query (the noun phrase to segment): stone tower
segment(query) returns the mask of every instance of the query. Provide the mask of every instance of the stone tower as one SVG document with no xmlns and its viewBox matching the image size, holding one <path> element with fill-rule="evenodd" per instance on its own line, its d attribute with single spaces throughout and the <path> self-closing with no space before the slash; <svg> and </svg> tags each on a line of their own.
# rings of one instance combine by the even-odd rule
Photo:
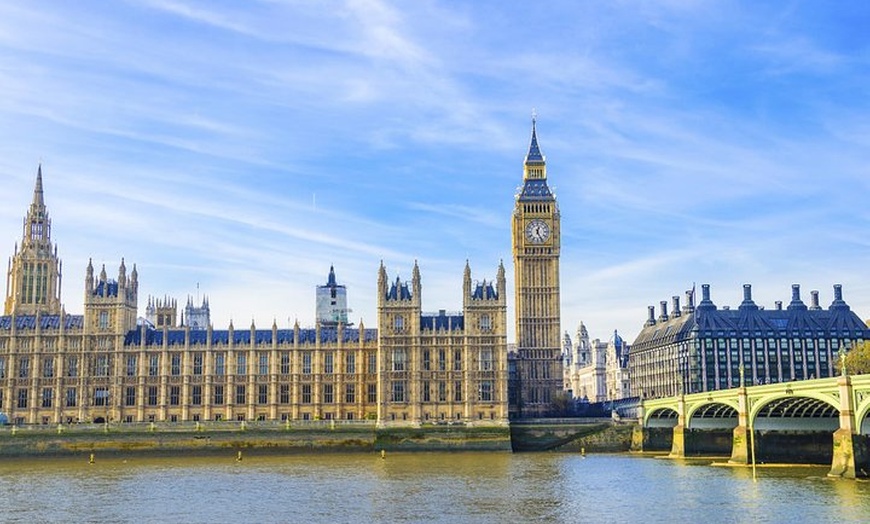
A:
<svg viewBox="0 0 870 524">
<path fill-rule="evenodd" d="M 16 245 L 13 257 L 9 260 L 7 275 L 7 290 L 4 309 L 6 315 L 31 315 L 40 314 L 57 315 L 61 313 L 62 307 L 60 299 L 62 263 L 57 255 L 57 247 L 51 243 L 51 222 L 44 202 L 41 164 L 38 169 L 32 202 L 23 223 L 23 236 L 20 248 Z"/>
<path fill-rule="evenodd" d="M 521 417 L 535 417 L 549 414 L 556 393 L 562 390 L 563 377 L 561 351 L 559 258 L 560 254 L 560 215 L 555 196 L 547 185 L 546 161 L 540 150 L 536 134 L 536 121 L 533 117 L 530 146 L 524 162 L 523 184 L 517 195 L 513 216 L 512 238 L 515 279 L 516 332 L 520 394 L 519 405 L 512 410 Z"/>
<path fill-rule="evenodd" d="M 341 324 L 348 325 L 348 320 L 347 293 L 346 286 L 337 284 L 334 268 L 335 267 L 331 266 L 328 278 L 326 285 L 316 287 L 316 319 L 321 325 L 330 326 Z"/>
<path fill-rule="evenodd" d="M 107 277 L 105 266 L 101 269 L 99 276 L 95 278 L 93 264 L 90 260 L 86 270 L 85 289 L 85 315 L 84 322 L 86 332 L 92 334 L 101 334 L 121 336 L 135 329 L 137 320 L 138 282 L 138 273 L 135 264 L 128 277 L 124 260 L 122 258 L 118 271 L 118 278 L 114 280 Z M 120 338 L 118 344 L 123 342 Z"/>
</svg>

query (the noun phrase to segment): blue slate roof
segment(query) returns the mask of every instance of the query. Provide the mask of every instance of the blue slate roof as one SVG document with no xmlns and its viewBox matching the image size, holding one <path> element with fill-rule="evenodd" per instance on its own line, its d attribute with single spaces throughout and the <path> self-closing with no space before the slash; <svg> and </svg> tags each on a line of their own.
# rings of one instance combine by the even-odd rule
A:
<svg viewBox="0 0 870 524">
<path fill-rule="evenodd" d="M 498 294 L 492 283 L 493 282 L 486 282 L 484 281 L 476 286 L 472 294 L 472 298 L 478 300 L 482 299 L 486 299 L 490 300 L 498 298 Z"/>
<path fill-rule="evenodd" d="M 827 309 L 809 309 L 799 299 L 793 300 L 787 309 L 762 309 L 744 301 L 738 309 L 718 309 L 709 299 L 701 301 L 693 312 L 685 312 L 676 317 L 672 316 L 666 321 L 644 326 L 632 345 L 632 351 L 683 340 L 718 337 L 739 338 L 842 338 L 870 340 L 870 329 L 839 296 Z"/>
<path fill-rule="evenodd" d="M 106 290 L 105 296 L 111 296 L 116 297 L 118 294 L 118 281 L 99 281 L 95 287 L 93 294 L 95 296 L 104 296 L 104 290 Z"/>
<path fill-rule="evenodd" d="M 439 330 L 460 331 L 464 330 L 464 316 L 460 314 L 449 315 L 444 312 L 440 312 L 436 315 L 421 315 L 421 330 Z"/>
<path fill-rule="evenodd" d="M 34 315 L 22 315 L 14 317 L 16 330 L 35 330 L 37 323 L 37 317 Z M 44 330 L 51 329 L 59 329 L 61 322 L 61 315 L 39 315 L 39 320 L 40 328 Z M 80 329 L 84 326 L 84 319 L 83 315 L 64 315 L 63 320 L 65 330 Z M 0 330 L 11 330 L 13 317 L 11 316 L 0 316 Z"/>
<path fill-rule="evenodd" d="M 545 160 L 540 150 L 536 134 L 536 121 L 533 120 L 531 140 L 529 150 L 526 156 L 525 163 L 528 164 L 544 164 Z"/>
<path fill-rule="evenodd" d="M 522 190 L 519 196 L 519 200 L 524 201 L 551 201 L 555 198 L 553 194 L 550 190 L 545 179 L 527 179 L 524 183 Z"/>
<path fill-rule="evenodd" d="M 394 300 L 411 300 L 411 293 L 407 283 L 402 283 L 398 277 L 397 277 L 396 281 L 392 284 L 387 294 L 387 299 Z"/>
<path fill-rule="evenodd" d="M 163 344 L 164 336 L 164 331 L 160 329 L 149 328 L 144 331 L 146 346 L 159 346 Z M 167 345 L 183 345 L 185 341 L 185 329 L 171 329 L 166 332 Z M 239 330 L 233 332 L 233 345 L 238 346 L 249 346 L 251 339 L 251 330 Z M 208 332 L 204 330 L 190 330 L 190 345 L 207 345 L 208 339 Z M 269 330 L 254 330 L 254 340 L 257 345 L 271 345 L 273 332 Z M 212 334 L 212 345 L 228 345 L 230 338 L 229 330 L 214 330 Z M 338 339 L 338 328 L 322 328 L 320 335 L 321 343 L 335 343 Z M 316 329 L 300 329 L 299 334 L 299 344 L 315 344 L 316 338 Z M 293 329 L 277 330 L 277 341 L 279 345 L 293 343 L 295 334 Z M 142 341 L 142 329 L 136 329 L 127 333 L 125 340 L 125 345 L 139 345 Z M 358 341 L 360 336 L 360 330 L 356 328 L 344 328 L 343 341 L 349 343 Z M 364 341 L 369 342 L 377 340 L 377 329 L 365 329 L 363 333 Z"/>
</svg>

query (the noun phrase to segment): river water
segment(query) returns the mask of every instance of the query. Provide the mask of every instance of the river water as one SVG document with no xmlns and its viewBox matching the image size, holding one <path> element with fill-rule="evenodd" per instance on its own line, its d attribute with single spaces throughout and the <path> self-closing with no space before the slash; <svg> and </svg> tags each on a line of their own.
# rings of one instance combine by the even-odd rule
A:
<svg viewBox="0 0 870 524">
<path fill-rule="evenodd" d="M 544 453 L 390 453 L 383 459 L 377 454 L 341 454 L 270 456 L 245 455 L 240 463 L 232 452 L 224 456 L 155 458 L 134 455 L 125 459 L 96 457 L 93 465 L 86 458 L 0 460 L 1 522 L 218 522 L 222 523 L 275 522 L 355 523 L 360 522 L 566 522 L 670 522 L 784 522 L 867 522 L 870 518 L 870 482 L 826 479 L 826 467 L 759 468 L 757 482 L 753 482 L 750 469 L 712 466 L 703 461 L 683 461 L 628 455 L 587 455 Z"/>
</svg>

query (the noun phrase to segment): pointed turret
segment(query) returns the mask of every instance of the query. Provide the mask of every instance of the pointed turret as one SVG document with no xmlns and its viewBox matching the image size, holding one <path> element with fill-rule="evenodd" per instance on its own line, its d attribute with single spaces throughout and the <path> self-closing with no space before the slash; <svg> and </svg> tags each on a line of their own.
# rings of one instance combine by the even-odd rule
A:
<svg viewBox="0 0 870 524">
<path fill-rule="evenodd" d="M 44 201 L 43 185 L 41 167 L 41 162 L 38 167 L 37 177 L 35 186 L 34 191 L 32 205 L 32 209 L 41 208 L 39 209 L 44 209 L 45 206 Z"/>
<path fill-rule="evenodd" d="M 327 286 L 335 287 L 337 285 L 336 280 L 334 268 L 333 264 L 332 266 L 331 264 L 327 283 Z"/>
<path fill-rule="evenodd" d="M 525 164 L 528 165 L 532 164 L 541 165 L 545 164 L 545 159 L 539 148 L 536 132 L 536 116 L 533 115 L 532 122 L 532 130 L 529 150 L 525 158 Z"/>
<path fill-rule="evenodd" d="M 419 267 L 416 259 L 415 261 L 412 273 L 412 298 L 419 306 L 421 299 L 421 277 Z"/>
</svg>

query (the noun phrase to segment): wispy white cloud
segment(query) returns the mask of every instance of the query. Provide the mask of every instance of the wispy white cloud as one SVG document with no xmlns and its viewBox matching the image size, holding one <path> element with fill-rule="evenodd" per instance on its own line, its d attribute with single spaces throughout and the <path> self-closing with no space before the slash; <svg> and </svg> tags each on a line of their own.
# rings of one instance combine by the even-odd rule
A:
<svg viewBox="0 0 870 524">
<path fill-rule="evenodd" d="M 72 311 L 87 256 L 115 268 L 121 256 L 138 263 L 145 293 L 184 296 L 200 281 L 209 293 L 219 326 L 234 318 L 236 326 L 313 319 L 313 289 L 333 262 L 350 291 L 355 316 L 374 324 L 376 269 L 383 258 L 392 276 L 408 277 L 415 258 L 422 265 L 425 309 L 459 309 L 461 274 L 466 258 L 480 278 L 492 278 L 500 258 L 510 267 L 510 214 L 528 140 L 530 109 L 539 112 L 539 134 L 563 214 L 563 327 L 573 330 L 581 317 L 603 339 L 616 327 L 630 339 L 645 319 L 646 306 L 680 293 L 693 281 L 713 283 L 718 303 L 737 303 L 743 282 L 755 283 L 759 301 L 781 300 L 794 280 L 825 290 L 841 279 L 853 307 L 867 317 L 870 301 L 862 263 L 870 247 L 862 234 L 870 219 L 862 197 L 870 188 L 866 160 L 868 103 L 855 87 L 867 85 L 866 55 L 843 41 L 858 38 L 863 28 L 811 6 L 742 6 L 680 1 L 653 4 L 556 2 L 546 11 L 527 11 L 510 4 L 365 1 L 330 3 L 251 2 L 242 4 L 155 0 L 146 3 L 33 5 L 0 4 L 0 167 L 6 191 L 0 192 L 0 231 L 10 254 L 29 198 L 37 163 L 44 158 L 47 197 L 66 268 L 65 296 Z"/>
</svg>

